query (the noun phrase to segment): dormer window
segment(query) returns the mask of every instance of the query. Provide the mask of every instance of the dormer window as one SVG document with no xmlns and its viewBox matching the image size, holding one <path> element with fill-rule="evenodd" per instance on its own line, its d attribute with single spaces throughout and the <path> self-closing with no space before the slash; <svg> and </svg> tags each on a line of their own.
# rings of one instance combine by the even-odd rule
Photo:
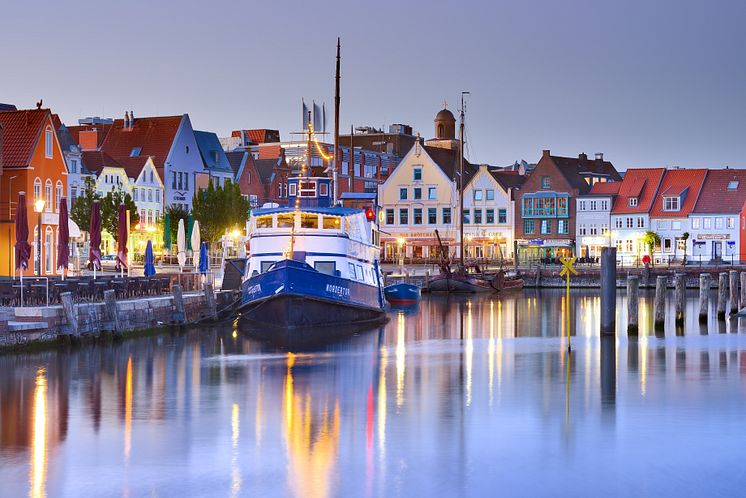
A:
<svg viewBox="0 0 746 498">
<path fill-rule="evenodd" d="M 680 197 L 663 197 L 663 211 L 680 211 Z"/>
<path fill-rule="evenodd" d="M 630 207 L 637 207 L 638 205 L 638 198 L 634 197 L 630 197 L 628 201 L 629 208 Z"/>
<path fill-rule="evenodd" d="M 131 150 L 130 157 L 139 157 L 142 149 L 142 147 L 135 147 Z"/>
<path fill-rule="evenodd" d="M 739 185 L 739 181 L 735 180 L 733 180 L 729 182 L 727 188 L 729 190 L 735 190 L 737 189 Z"/>
<path fill-rule="evenodd" d="M 550 189 L 551 187 L 551 180 L 549 176 L 543 176 L 541 181 L 541 185 L 542 189 Z"/>
</svg>

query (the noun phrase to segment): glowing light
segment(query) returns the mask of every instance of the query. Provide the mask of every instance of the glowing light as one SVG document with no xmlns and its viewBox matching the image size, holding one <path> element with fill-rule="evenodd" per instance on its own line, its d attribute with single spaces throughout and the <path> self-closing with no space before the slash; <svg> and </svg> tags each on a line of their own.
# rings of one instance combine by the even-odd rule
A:
<svg viewBox="0 0 746 498">
<path fill-rule="evenodd" d="M 309 121 L 309 132 L 316 149 L 320 156 L 326 161 L 333 159 L 333 154 L 326 154 L 317 139 L 313 129 L 313 125 Z"/>
<path fill-rule="evenodd" d="M 403 246 L 404 245 L 406 241 L 405 238 L 401 237 L 400 237 L 398 238 L 397 239 L 397 243 L 401 246 Z"/>
<path fill-rule="evenodd" d="M 39 199 L 34 202 L 34 210 L 36 213 L 40 213 L 44 210 L 45 204 L 45 200 L 43 199 Z"/>
<path fill-rule="evenodd" d="M 45 485 L 46 481 L 47 459 L 46 431 L 47 421 L 47 406 L 46 393 L 47 387 L 45 370 L 41 368 L 37 370 L 34 394 L 34 417 L 32 447 L 32 457 L 30 473 L 31 488 L 30 493 L 32 498 L 42 497 L 46 496 Z"/>
<path fill-rule="evenodd" d="M 232 231 L 230 235 L 234 238 L 238 238 L 240 236 L 241 232 L 238 230 L 236 229 Z"/>
</svg>

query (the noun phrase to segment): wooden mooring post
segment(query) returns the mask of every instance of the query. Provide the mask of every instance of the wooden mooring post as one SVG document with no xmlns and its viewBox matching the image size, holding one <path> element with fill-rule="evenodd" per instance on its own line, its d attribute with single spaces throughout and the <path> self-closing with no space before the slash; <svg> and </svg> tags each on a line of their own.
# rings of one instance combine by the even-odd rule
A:
<svg viewBox="0 0 746 498">
<path fill-rule="evenodd" d="M 654 326 L 655 330 L 664 330 L 665 326 L 665 296 L 667 284 L 667 276 L 657 276 L 656 281 L 656 287 L 654 303 Z"/>
<path fill-rule="evenodd" d="M 740 308 L 746 307 L 746 272 L 741 272 L 740 275 Z"/>
<path fill-rule="evenodd" d="M 738 272 L 732 269 L 729 273 L 729 280 L 730 302 L 730 313 L 734 314 L 738 312 L 739 293 L 739 281 Z"/>
<path fill-rule="evenodd" d="M 601 250 L 601 265 L 600 274 L 601 296 L 600 331 L 602 335 L 615 335 L 616 329 L 616 286 L 617 282 L 616 251 L 616 247 L 603 247 Z"/>
<path fill-rule="evenodd" d="M 75 338 L 80 337 L 79 322 L 71 292 L 65 292 L 60 295 L 63 310 L 68 327 L 68 335 Z"/>
<path fill-rule="evenodd" d="M 204 287 L 205 300 L 207 308 L 207 313 L 208 317 L 212 320 L 217 320 L 217 306 L 214 292 L 213 291 L 213 287 L 211 283 L 205 282 Z"/>
<path fill-rule="evenodd" d="M 104 303 L 107 321 L 110 326 L 110 331 L 114 338 L 121 338 L 122 334 L 122 331 L 117 310 L 117 305 L 115 293 L 113 289 L 104 290 Z"/>
<path fill-rule="evenodd" d="M 681 273 L 677 273 L 674 278 L 674 282 L 675 288 L 674 287 L 675 309 L 675 321 L 676 325 L 684 325 L 685 292 L 685 274 Z"/>
<path fill-rule="evenodd" d="M 708 321 L 710 281 L 711 277 L 710 274 L 704 273 L 699 276 L 699 323 L 705 323 Z"/>
<path fill-rule="evenodd" d="M 718 288 L 717 315 L 718 320 L 724 320 L 726 315 L 726 307 L 728 292 L 727 288 L 728 284 L 728 274 L 724 272 L 719 273 Z"/>
<path fill-rule="evenodd" d="M 627 330 L 629 335 L 637 335 L 638 331 L 639 288 L 639 277 L 637 276 L 631 275 L 627 277 L 627 307 L 628 323 Z"/>
<path fill-rule="evenodd" d="M 174 310 L 172 316 L 172 323 L 179 325 L 185 323 L 186 319 L 182 288 L 180 284 L 174 284 L 172 287 L 173 298 L 174 306 Z"/>
</svg>

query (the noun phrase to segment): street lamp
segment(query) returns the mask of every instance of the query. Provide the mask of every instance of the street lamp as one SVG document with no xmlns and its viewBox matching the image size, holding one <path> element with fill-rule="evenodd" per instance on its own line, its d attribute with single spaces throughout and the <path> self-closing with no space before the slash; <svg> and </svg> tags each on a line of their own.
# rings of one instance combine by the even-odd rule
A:
<svg viewBox="0 0 746 498">
<path fill-rule="evenodd" d="M 37 252 L 36 265 L 37 275 L 41 275 L 41 251 L 42 243 L 41 245 L 42 233 L 42 213 L 45 207 L 45 203 L 44 199 L 37 199 L 34 203 L 34 211 L 38 214 L 37 235 Z"/>
</svg>

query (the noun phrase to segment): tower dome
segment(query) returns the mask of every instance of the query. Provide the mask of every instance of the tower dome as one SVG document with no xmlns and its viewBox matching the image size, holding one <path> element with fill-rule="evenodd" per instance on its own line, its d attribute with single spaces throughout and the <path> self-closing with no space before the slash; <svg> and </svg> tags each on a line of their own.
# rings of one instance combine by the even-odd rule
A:
<svg viewBox="0 0 746 498">
<path fill-rule="evenodd" d="M 455 128 L 456 120 L 451 111 L 445 107 L 440 111 L 438 112 L 434 120 L 435 128 L 435 138 L 441 140 L 451 140 L 455 139 Z"/>
</svg>

